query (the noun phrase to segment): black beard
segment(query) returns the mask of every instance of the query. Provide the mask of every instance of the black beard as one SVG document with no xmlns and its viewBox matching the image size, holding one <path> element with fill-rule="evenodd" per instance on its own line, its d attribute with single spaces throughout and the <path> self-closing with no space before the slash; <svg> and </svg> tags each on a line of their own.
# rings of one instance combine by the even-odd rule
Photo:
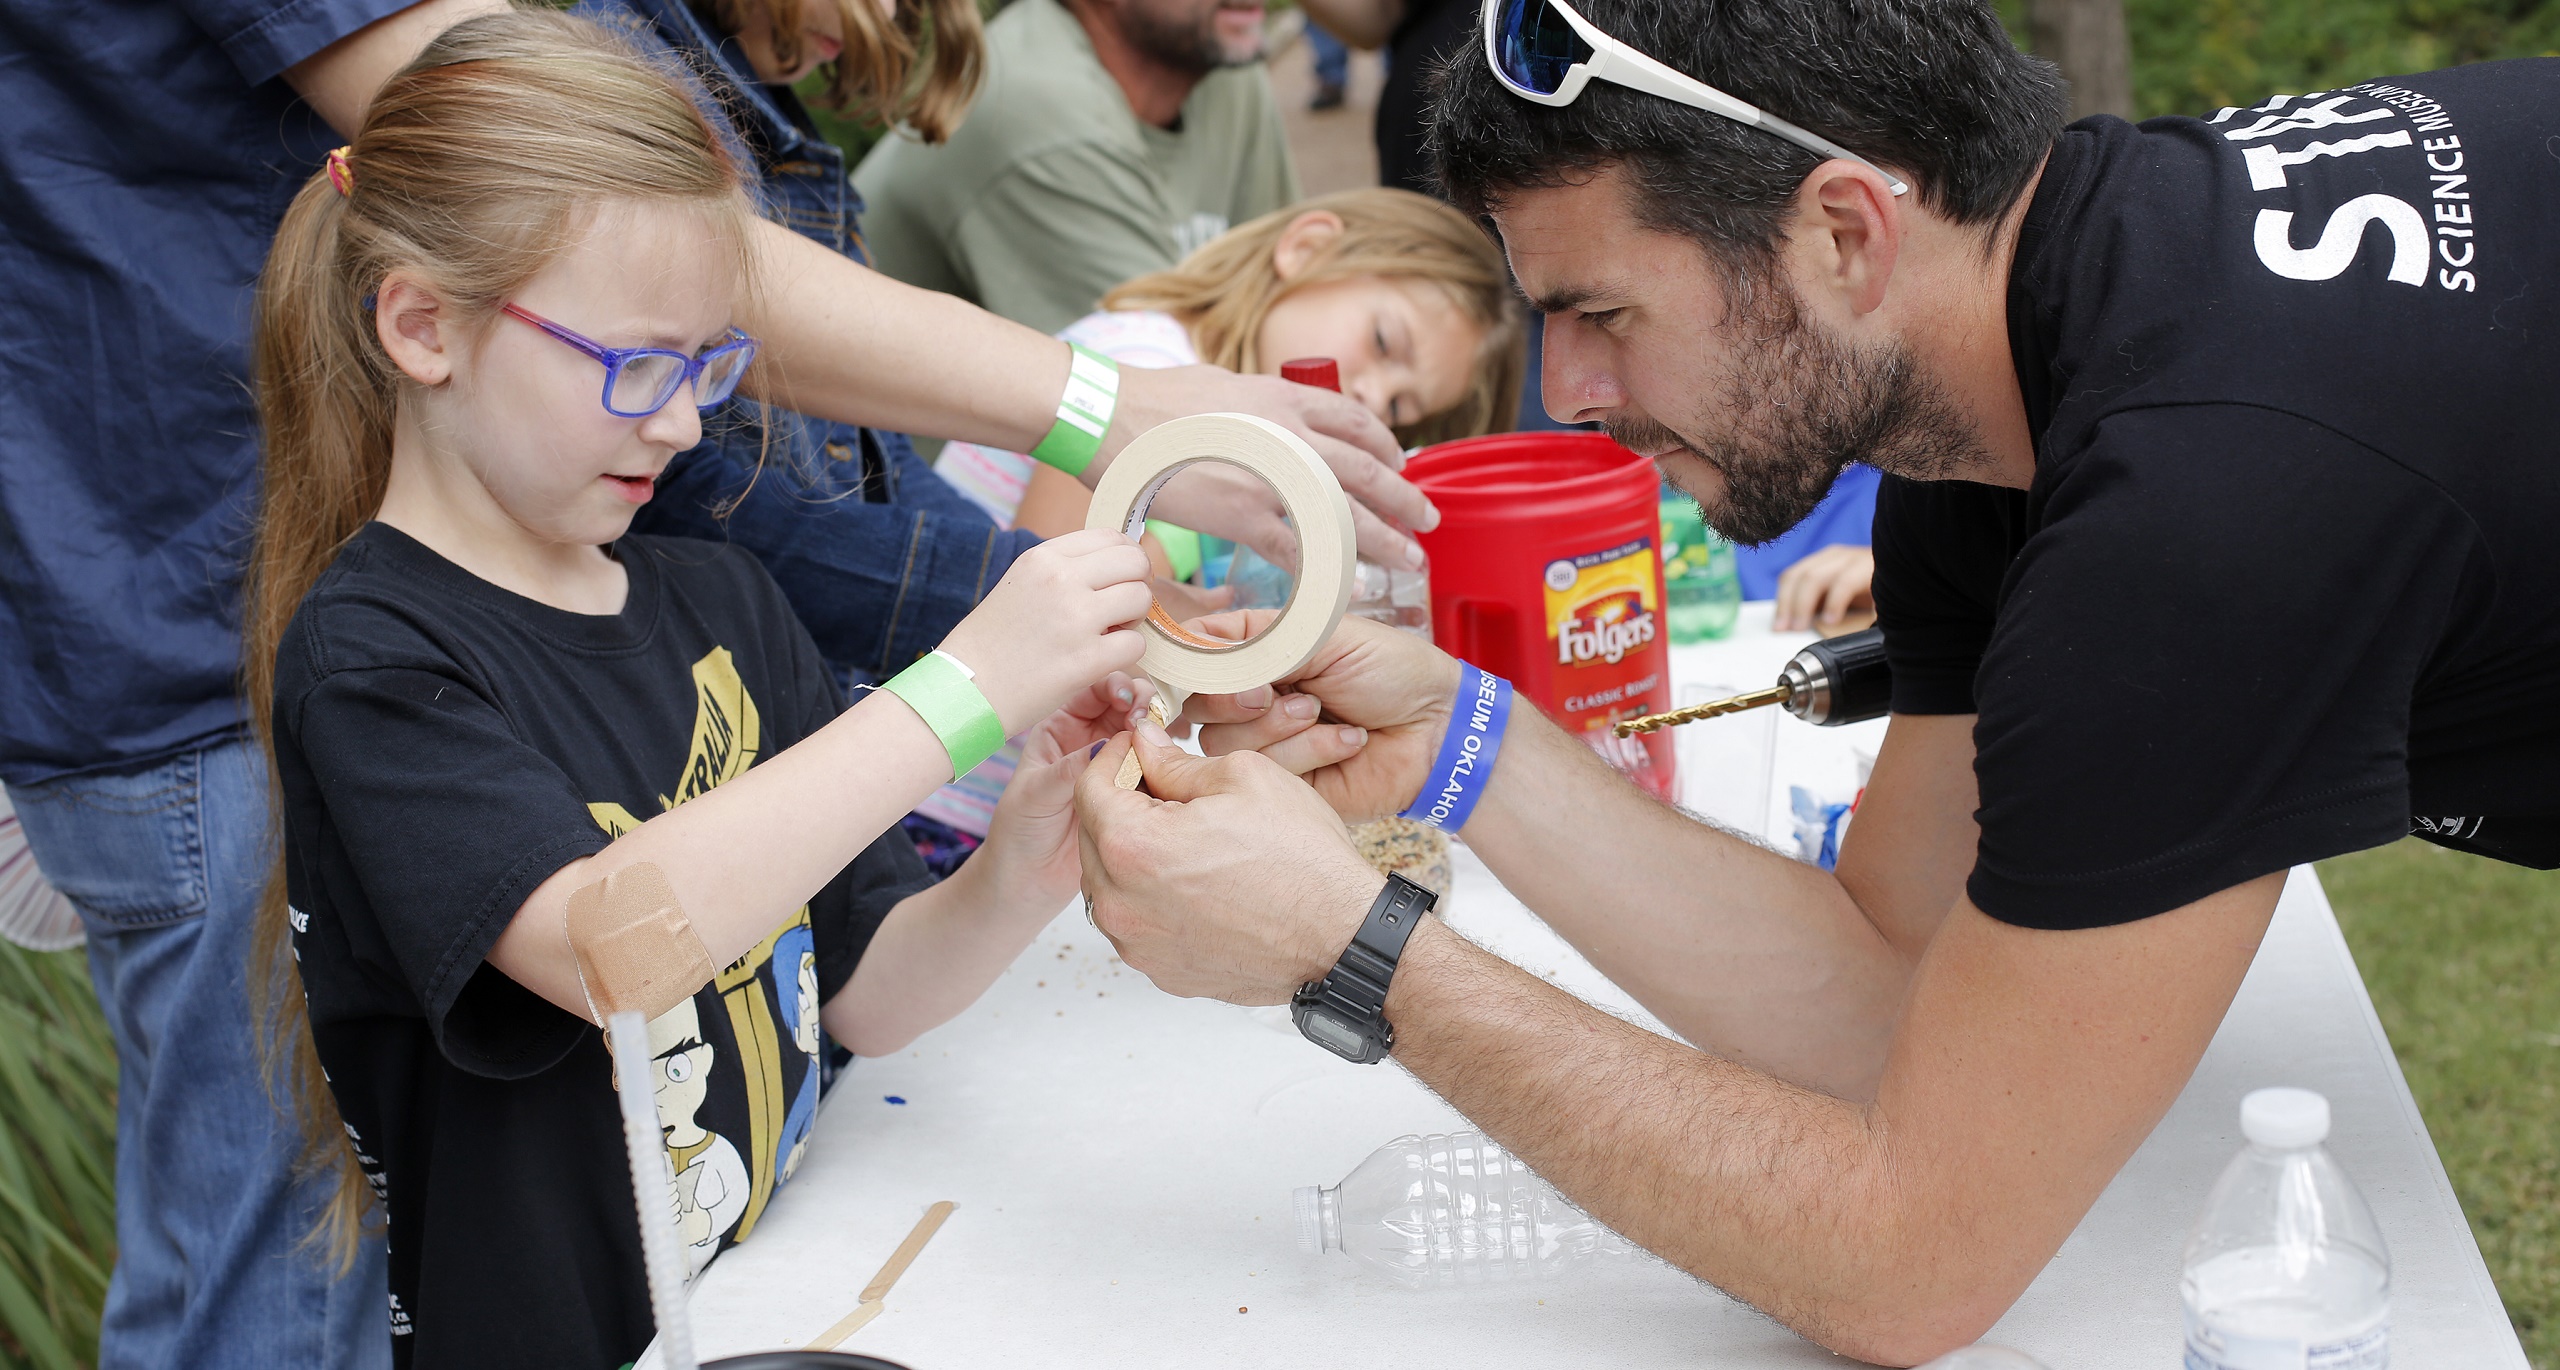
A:
<svg viewBox="0 0 2560 1370">
<path fill-rule="evenodd" d="M 1215 6 L 1190 25 L 1155 11 L 1143 0 L 1121 6 L 1118 22 L 1124 38 L 1136 49 L 1158 63 L 1193 76 L 1203 76 L 1226 66 L 1245 65 L 1259 58 L 1259 54 L 1242 62 L 1229 61 L 1215 31 L 1216 11 Z"/>
<path fill-rule="evenodd" d="M 1801 522 L 1825 497 L 1845 466 L 1856 460 L 1909 479 L 1944 479 L 1988 456 L 1953 403 L 1899 342 L 1859 349 L 1810 322 L 1790 284 L 1774 279 L 1760 284 L 1766 304 L 1738 322 L 1753 335 L 1725 384 L 1721 404 L 1730 421 L 1718 436 L 1682 433 L 1649 419 L 1604 423 L 1611 436 L 1629 448 L 1658 451 L 1675 444 L 1722 474 L 1724 491 L 1714 503 L 1698 500 L 1705 522 L 1730 541 L 1751 546 L 1774 540 Z"/>
</svg>

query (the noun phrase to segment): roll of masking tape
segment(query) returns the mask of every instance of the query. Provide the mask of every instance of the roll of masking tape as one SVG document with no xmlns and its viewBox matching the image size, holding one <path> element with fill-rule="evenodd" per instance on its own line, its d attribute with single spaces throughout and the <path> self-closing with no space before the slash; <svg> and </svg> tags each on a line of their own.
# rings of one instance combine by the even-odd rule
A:
<svg viewBox="0 0 2560 1370">
<path fill-rule="evenodd" d="M 1298 538 L 1299 562 L 1291 596 L 1275 621 L 1259 635 L 1240 643 L 1209 638 L 1181 627 L 1157 605 L 1140 627 L 1147 644 L 1140 666 L 1176 712 L 1191 693 L 1229 694 L 1271 683 L 1298 671 L 1330 637 L 1345 611 L 1356 581 L 1356 545 L 1350 505 L 1333 472 L 1303 439 L 1275 423 L 1245 414 L 1213 413 L 1171 420 L 1139 436 L 1113 460 L 1095 490 L 1087 525 L 1140 536 L 1153 499 L 1177 473 L 1200 462 L 1224 462 L 1259 476 L 1276 492 Z"/>
</svg>

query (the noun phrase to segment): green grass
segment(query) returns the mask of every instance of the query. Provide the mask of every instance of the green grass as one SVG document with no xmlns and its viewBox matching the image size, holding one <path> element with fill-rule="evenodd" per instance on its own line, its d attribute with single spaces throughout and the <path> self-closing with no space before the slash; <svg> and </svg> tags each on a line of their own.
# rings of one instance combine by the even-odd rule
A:
<svg viewBox="0 0 2560 1370">
<path fill-rule="evenodd" d="M 2527 1353 L 2537 1370 L 2560 1370 L 2560 873 L 2529 871 L 2410 841 L 2320 864 L 2320 873 L 2403 1069 Z"/>
<path fill-rule="evenodd" d="M 31 953 L 0 942 L 0 1363 L 63 1370 L 94 1362 L 99 1315 L 113 1258 L 114 1049 L 86 975 L 83 952 Z"/>
</svg>

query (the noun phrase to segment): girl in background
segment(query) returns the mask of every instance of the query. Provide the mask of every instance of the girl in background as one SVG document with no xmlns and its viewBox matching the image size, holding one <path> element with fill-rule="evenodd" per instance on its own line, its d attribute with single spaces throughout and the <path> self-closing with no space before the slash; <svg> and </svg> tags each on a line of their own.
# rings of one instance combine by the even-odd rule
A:
<svg viewBox="0 0 2560 1370">
<path fill-rule="evenodd" d="M 1206 361 L 1239 371 L 1278 374 L 1284 361 L 1330 357 L 1339 368 L 1343 390 L 1385 421 L 1408 447 L 1498 431 L 1516 409 L 1524 338 L 1500 248 L 1478 227 L 1446 204 L 1406 191 L 1373 187 L 1321 197 L 1233 228 L 1169 269 L 1130 280 L 1105 295 L 1102 308 L 1058 334 L 1130 366 L 1165 367 Z M 1051 536 L 1082 527 L 1090 494 L 1070 478 L 1038 471 L 1028 457 L 972 444 L 948 444 L 934 469 L 1001 523 Z"/>
<path fill-rule="evenodd" d="M 295 198 L 260 283 L 256 357 L 267 466 L 244 638 L 281 802 L 282 876 L 261 917 L 274 1031 L 298 1053 L 309 1143 L 342 1177 L 335 1235 L 345 1251 L 369 1190 L 388 1220 L 391 1354 L 399 1367 L 611 1366 L 637 1357 L 652 1329 L 609 1058 L 569 934 L 571 898 L 603 881 L 661 880 L 709 977 L 652 1018 L 656 1103 L 694 1269 L 748 1234 L 798 1159 L 823 1031 L 862 1055 L 887 1053 L 966 1006 L 1077 889 L 1071 789 L 1088 750 L 1144 701 L 1117 672 L 1138 660 L 1146 558 L 1118 534 L 1079 533 L 1030 550 L 932 658 L 846 710 L 817 649 L 759 563 L 726 545 L 627 532 L 670 463 L 751 365 L 756 344 L 729 326 L 749 280 L 746 202 L 722 139 L 679 84 L 592 24 L 529 9 L 457 25 L 380 91 L 356 140 Z M 1031 739 L 984 848 L 947 882 L 931 885 L 896 820 L 1003 733 Z"/>
<path fill-rule="evenodd" d="M 1175 267 L 1128 281 L 1107 294 L 1102 307 L 1058 335 L 1131 367 L 1167 367 L 1206 361 L 1239 371 L 1278 374 L 1284 361 L 1322 357 L 1336 361 L 1343 390 L 1389 424 L 1409 448 L 1501 430 L 1518 408 L 1525 342 L 1500 248 L 1478 226 L 1442 202 L 1398 188 L 1339 192 L 1240 225 L 1200 248 Z M 1091 496 L 1080 484 L 1017 453 L 957 442 L 947 445 L 934 469 L 1003 526 L 1055 536 L 1083 528 Z M 926 801 L 908 830 L 923 844 L 961 852 L 988 831 L 996 800 L 1010 778 L 1008 750 Z M 1201 540 L 1186 529 L 1151 521 L 1147 546 L 1156 576 L 1188 581 L 1203 571 Z M 1223 598 L 1202 598 L 1191 609 L 1223 608 Z"/>
</svg>

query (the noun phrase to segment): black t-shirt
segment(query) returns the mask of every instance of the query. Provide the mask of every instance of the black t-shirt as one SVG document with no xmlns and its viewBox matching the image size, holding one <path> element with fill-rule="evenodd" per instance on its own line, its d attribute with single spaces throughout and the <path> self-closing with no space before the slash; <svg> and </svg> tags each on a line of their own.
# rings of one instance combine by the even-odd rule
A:
<svg viewBox="0 0 2560 1370">
<path fill-rule="evenodd" d="M 1993 917 L 2037 927 L 2094 927 L 2153 915 L 2265 873 L 2419 832 L 2449 845 L 2549 867 L 2560 855 L 2560 364 L 2560 63 L 2522 60 L 2399 78 L 2193 119 L 2083 120 L 2060 136 L 2029 210 L 2011 278 L 2008 327 L 2038 451 L 2031 490 L 1887 479 L 1876 512 L 1876 587 L 1901 713 L 1976 713 L 1981 842 L 1967 891 Z"/>
<path fill-rule="evenodd" d="M 702 793 L 821 727 L 841 709 L 834 682 L 768 575 L 748 554 L 718 544 L 630 535 L 614 546 L 630 588 L 619 615 L 568 614 L 487 584 L 385 524 L 362 529 L 300 607 L 279 649 L 274 717 L 295 942 L 318 1053 L 361 1159 L 387 1212 L 394 1363 L 406 1367 L 613 1367 L 636 1358 L 653 1333 L 609 1054 L 597 1029 L 505 977 L 482 959 L 527 896 L 550 875 L 652 815 Z M 845 984 L 886 911 L 930 880 L 903 835 L 891 828 L 804 907 L 686 1003 L 651 1023 L 659 1108 L 694 1269 L 746 1235 L 798 1159 L 819 1096 L 819 1004 Z"/>
</svg>

